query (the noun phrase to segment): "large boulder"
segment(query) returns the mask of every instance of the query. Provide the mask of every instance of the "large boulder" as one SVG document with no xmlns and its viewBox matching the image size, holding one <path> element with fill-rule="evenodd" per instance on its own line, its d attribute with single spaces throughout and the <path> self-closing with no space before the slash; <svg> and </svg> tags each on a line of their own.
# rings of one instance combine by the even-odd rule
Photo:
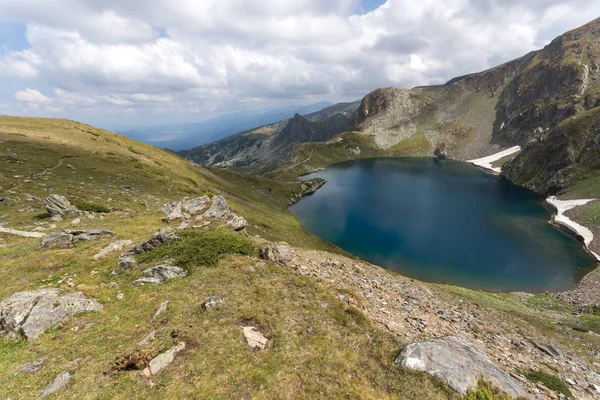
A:
<svg viewBox="0 0 600 400">
<path fill-rule="evenodd" d="M 203 210 L 210 200 L 208 196 L 204 194 L 204 196 L 186 200 L 183 201 L 181 206 L 184 211 L 193 214 L 197 213 Z"/>
<path fill-rule="evenodd" d="M 237 215 L 233 214 L 232 213 L 231 218 L 228 222 L 228 225 L 234 229 L 232 230 L 239 231 L 243 229 L 247 226 L 247 221 L 244 217 Z"/>
<path fill-rule="evenodd" d="M 201 216 L 204 218 L 210 218 L 220 220 L 227 220 L 230 215 L 231 211 L 230 207 L 225 198 L 219 195 L 214 195 L 212 201 L 210 208 Z"/>
<path fill-rule="evenodd" d="M 135 281 L 135 284 L 152 283 L 158 284 L 171 279 L 179 278 L 183 278 L 188 275 L 186 271 L 179 267 L 168 264 L 160 264 L 151 268 L 147 269 L 143 271 L 144 278 L 139 279 Z"/>
<path fill-rule="evenodd" d="M 166 222 L 170 222 L 174 220 L 187 218 L 190 216 L 184 212 L 182 208 L 182 202 L 170 202 L 163 205 L 163 210 L 165 214 L 165 218 L 163 220 Z"/>
<path fill-rule="evenodd" d="M 40 289 L 35 291 L 17 292 L 0 303 L 0 329 L 9 334 L 19 334 L 30 340 L 35 339 L 43 332 L 75 314 L 91 311 L 102 311 L 103 307 L 96 299 L 88 298 L 81 292 L 69 293 L 59 297 L 60 289 Z"/>
<path fill-rule="evenodd" d="M 285 266 L 291 259 L 293 255 L 292 250 L 288 244 L 284 242 L 280 242 L 267 245 L 259 249 L 259 253 L 260 257 L 266 260 L 272 261 Z"/>
<path fill-rule="evenodd" d="M 79 212 L 76 207 L 69 202 L 64 196 L 60 195 L 53 194 L 48 197 L 43 199 L 42 201 L 47 211 L 51 217 L 56 217 L 73 216 L 78 214 Z"/>
<path fill-rule="evenodd" d="M 507 394 L 514 398 L 527 396 L 527 394 L 518 382 L 490 361 L 488 357 L 471 345 L 454 337 L 444 337 L 427 341 L 408 344 L 397 357 L 394 362 L 406 368 L 424 372 L 446 383 L 453 389 L 462 395 L 466 395 L 469 389 L 477 387 L 479 379 L 482 378 Z"/>
</svg>

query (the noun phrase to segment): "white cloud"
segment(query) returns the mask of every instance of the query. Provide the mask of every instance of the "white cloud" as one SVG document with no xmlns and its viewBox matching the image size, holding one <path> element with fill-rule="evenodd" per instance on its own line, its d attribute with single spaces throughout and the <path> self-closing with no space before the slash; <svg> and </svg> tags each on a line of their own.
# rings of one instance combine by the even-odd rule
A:
<svg viewBox="0 0 600 400">
<path fill-rule="evenodd" d="M 41 104 L 48 104 L 52 102 L 50 98 L 44 95 L 37 90 L 28 88 L 23 90 L 22 90 L 15 93 L 15 97 L 18 101 L 30 103 Z"/>
<path fill-rule="evenodd" d="M 188 117 L 194 113 L 226 112 L 241 108 L 277 105 L 281 103 L 356 99 L 379 86 L 411 86 L 442 83 L 455 76 L 488 68 L 541 47 L 563 31 L 577 27 L 600 12 L 600 3 L 581 0 L 452 0 L 441 2 L 437 0 L 389 0 L 381 7 L 364 15 L 354 14 L 360 7 L 359 0 L 296 0 L 268 0 L 252 2 L 244 0 L 185 0 L 179 1 L 83 0 L 3 0 L 0 5 L 0 17 L 26 23 L 29 48 L 0 54 L 0 79 L 20 79 L 24 86 L 46 91 L 57 87 L 51 99 L 52 105 L 71 114 L 101 115 L 126 112 L 143 122 L 149 116 L 159 120 L 180 112 Z"/>
</svg>

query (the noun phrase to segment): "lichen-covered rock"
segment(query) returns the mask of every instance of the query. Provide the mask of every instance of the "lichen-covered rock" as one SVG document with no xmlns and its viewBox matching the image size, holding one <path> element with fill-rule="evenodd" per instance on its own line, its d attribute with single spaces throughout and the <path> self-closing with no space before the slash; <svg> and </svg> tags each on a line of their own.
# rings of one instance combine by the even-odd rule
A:
<svg viewBox="0 0 600 400">
<path fill-rule="evenodd" d="M 202 196 L 191 199 L 185 200 L 182 203 L 182 210 L 188 213 L 193 214 L 197 213 L 203 210 L 210 200 L 210 198 L 206 195 Z"/>
<path fill-rule="evenodd" d="M 120 255 L 117 264 L 120 269 L 127 269 L 136 263 L 135 256 L 151 250 L 160 245 L 176 241 L 180 241 L 181 239 L 171 227 L 161 227 L 152 238 L 131 248 Z M 119 273 L 116 270 L 115 273 Z"/>
<path fill-rule="evenodd" d="M 165 218 L 163 220 L 166 222 L 170 222 L 174 220 L 179 219 L 187 218 L 190 216 L 182 210 L 182 202 L 170 202 L 163 205 L 163 210 L 165 214 Z"/>
<path fill-rule="evenodd" d="M 397 357 L 394 362 L 406 368 L 424 372 L 446 383 L 460 394 L 465 395 L 470 388 L 476 388 L 480 377 L 514 398 L 526 396 L 526 392 L 517 381 L 490 361 L 488 357 L 471 345 L 454 337 L 444 337 L 427 341 L 408 344 Z"/>
<path fill-rule="evenodd" d="M 206 311 L 213 308 L 220 304 L 224 304 L 225 302 L 225 298 L 221 296 L 213 296 L 206 298 L 203 302 L 203 307 Z"/>
<path fill-rule="evenodd" d="M 247 222 L 245 218 L 238 215 L 233 215 L 231 219 L 228 221 L 228 225 L 232 227 L 234 231 L 239 231 L 243 229 L 247 226 Z"/>
<path fill-rule="evenodd" d="M 144 278 L 139 279 L 135 281 L 135 284 L 152 283 L 161 283 L 167 280 L 178 278 L 183 278 L 187 276 L 187 272 L 180 267 L 174 266 L 167 264 L 161 264 L 148 269 L 143 271 Z"/>
<path fill-rule="evenodd" d="M 278 242 L 262 247 L 259 251 L 260 257 L 267 260 L 272 261 L 285 266 L 289 261 L 292 256 L 290 247 L 287 243 L 283 242 Z"/>
<path fill-rule="evenodd" d="M 51 217 L 76 216 L 79 212 L 76 207 L 69 202 L 64 196 L 54 194 L 42 200 L 42 201 L 47 211 Z"/>
<path fill-rule="evenodd" d="M 73 239 L 72 235 L 64 231 L 57 232 L 53 232 L 46 235 L 42 238 L 41 247 L 45 249 L 62 248 L 69 248 L 74 246 Z"/>
<path fill-rule="evenodd" d="M 133 244 L 133 241 L 129 240 L 119 240 L 117 241 L 112 243 L 103 249 L 93 257 L 96 260 L 104 258 L 111 252 L 123 250 L 123 248 L 124 248 Z"/>
<path fill-rule="evenodd" d="M 40 289 L 35 291 L 19 292 L 15 293 L 0 303 L 0 328 L 5 332 L 11 334 L 19 334 L 30 340 L 34 339 L 51 327 L 75 314 L 91 311 L 102 311 L 103 307 L 96 299 L 88 298 L 81 292 L 69 293 L 59 297 L 60 289 Z"/>
<path fill-rule="evenodd" d="M 67 385 L 71 379 L 71 375 L 68 371 L 63 371 L 55 378 L 53 382 L 46 386 L 37 398 L 37 400 L 42 400 L 67 386 Z"/>
<path fill-rule="evenodd" d="M 180 352 L 186 348 L 185 342 L 180 342 L 175 346 L 164 352 L 160 354 L 151 360 L 148 365 L 143 371 L 143 375 L 147 378 L 151 378 L 156 375 L 171 364 L 174 360 L 175 356 Z"/>
<path fill-rule="evenodd" d="M 211 205 L 209 209 L 203 214 L 203 218 L 209 218 L 221 220 L 226 220 L 229 216 L 231 212 L 230 206 L 227 202 L 223 197 L 219 195 L 213 196 Z"/>
</svg>

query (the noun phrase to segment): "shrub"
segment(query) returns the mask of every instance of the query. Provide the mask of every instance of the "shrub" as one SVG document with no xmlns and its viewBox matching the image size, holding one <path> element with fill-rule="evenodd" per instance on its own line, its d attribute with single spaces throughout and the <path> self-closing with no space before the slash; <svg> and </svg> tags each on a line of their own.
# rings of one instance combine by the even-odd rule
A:
<svg viewBox="0 0 600 400">
<path fill-rule="evenodd" d="M 510 400 L 510 397 L 504 394 L 500 393 L 500 391 L 487 382 L 480 380 L 477 389 L 470 389 L 467 394 L 462 400 Z"/>
<path fill-rule="evenodd" d="M 110 209 L 104 206 L 93 203 L 78 200 L 74 200 L 73 203 L 79 210 L 83 211 L 99 213 L 109 213 Z"/>
<path fill-rule="evenodd" d="M 259 253 L 257 247 L 248 239 L 232 232 L 222 231 L 206 231 L 193 230 L 180 232 L 183 241 L 169 243 L 155 248 L 148 252 L 142 254 L 138 257 L 140 262 L 149 262 L 158 261 L 167 258 L 173 259 L 173 262 L 180 267 L 201 266 L 215 266 L 223 255 L 231 254 L 235 254 L 256 256 Z"/>
<path fill-rule="evenodd" d="M 524 372 L 524 374 L 527 378 L 533 382 L 538 382 L 542 384 L 549 389 L 562 394 L 569 398 L 573 398 L 572 393 L 566 383 L 561 379 L 555 376 L 539 371 L 529 370 L 531 371 Z"/>
</svg>

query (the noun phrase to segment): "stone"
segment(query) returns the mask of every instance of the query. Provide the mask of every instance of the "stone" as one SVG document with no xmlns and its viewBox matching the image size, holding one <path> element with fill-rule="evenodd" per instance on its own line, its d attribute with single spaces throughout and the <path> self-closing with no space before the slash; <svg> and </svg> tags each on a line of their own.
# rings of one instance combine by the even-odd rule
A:
<svg viewBox="0 0 600 400">
<path fill-rule="evenodd" d="M 144 278 L 139 279 L 135 281 L 135 284 L 150 283 L 161 283 L 168 280 L 178 278 L 183 278 L 188 275 L 186 271 L 179 267 L 168 264 L 160 264 L 151 268 L 150 268 L 143 271 Z"/>
<path fill-rule="evenodd" d="M 205 196 L 198 197 L 191 199 L 182 201 L 182 210 L 188 213 L 193 214 L 197 213 L 203 210 L 210 200 L 208 196 L 204 195 Z"/>
<path fill-rule="evenodd" d="M 213 296 L 206 298 L 203 302 L 203 307 L 206 311 L 213 308 L 220 304 L 224 304 L 225 302 L 225 298 L 221 296 Z"/>
<path fill-rule="evenodd" d="M 71 379 L 71 375 L 68 371 L 63 371 L 56 377 L 52 383 L 45 387 L 37 398 L 37 400 L 41 400 L 45 399 L 49 396 L 62 389 L 68 384 Z"/>
<path fill-rule="evenodd" d="M 41 369 L 45 361 L 44 359 L 39 359 L 41 360 L 36 360 L 19 366 L 18 368 L 17 366 L 17 372 L 24 373 L 32 374 L 35 373 Z"/>
<path fill-rule="evenodd" d="M 268 343 L 268 339 L 260 332 L 256 328 L 252 326 L 246 326 L 242 327 L 245 338 L 249 347 L 260 350 L 264 349 Z"/>
<path fill-rule="evenodd" d="M 106 236 L 111 236 L 116 234 L 112 230 L 101 228 L 103 229 L 79 230 L 66 230 L 64 231 L 72 235 L 73 244 L 82 241 L 94 240 Z"/>
<path fill-rule="evenodd" d="M 42 333 L 75 314 L 92 311 L 102 311 L 103 307 L 96 299 L 88 298 L 81 292 L 69 293 L 59 297 L 60 289 L 40 289 L 35 291 L 19 292 L 15 293 L 0 303 L 0 329 L 9 334 L 19 334 L 30 340 L 36 339 Z"/>
<path fill-rule="evenodd" d="M 157 331 L 151 331 L 146 337 L 139 342 L 138 341 L 138 346 L 146 346 L 156 340 Z"/>
<path fill-rule="evenodd" d="M 532 342 L 536 348 L 537 348 L 541 351 L 555 358 L 564 358 L 564 354 L 561 349 L 557 348 L 557 347 L 550 344 L 540 342 L 532 341 Z"/>
<path fill-rule="evenodd" d="M 74 246 L 73 239 L 72 235 L 64 231 L 50 233 L 46 235 L 42 238 L 41 247 L 45 249 L 62 248 L 69 248 Z"/>
<path fill-rule="evenodd" d="M 521 396 L 525 397 L 526 393 L 522 387 L 516 380 L 492 363 L 487 356 L 471 345 L 454 337 L 445 337 L 427 341 L 408 344 L 396 358 L 394 362 L 406 368 L 424 372 L 446 383 L 453 389 L 464 396 L 470 388 L 476 388 L 480 377 L 512 397 L 516 398 Z"/>
<path fill-rule="evenodd" d="M 233 218 L 228 221 L 228 225 L 232 227 L 235 231 L 239 231 L 243 229 L 247 226 L 247 222 L 245 218 L 234 214 Z"/>
<path fill-rule="evenodd" d="M 446 147 L 445 143 L 442 143 L 436 147 L 434 151 L 434 156 L 439 159 L 446 159 L 448 156 Z"/>
<path fill-rule="evenodd" d="M 69 202 L 64 196 L 54 194 L 42 200 L 42 201 L 47 211 L 51 217 L 60 216 L 58 217 L 71 216 L 76 216 L 79 212 L 76 207 Z"/>
<path fill-rule="evenodd" d="M 136 263 L 135 255 L 144 253 L 153 249 L 158 246 L 175 241 L 181 241 L 180 237 L 176 235 L 174 229 L 167 227 L 162 227 L 156 232 L 152 238 L 131 248 L 120 255 L 117 264 L 120 269 L 127 269 Z"/>
<path fill-rule="evenodd" d="M 3 228 L 5 227 L 0 226 L 0 233 L 4 233 L 11 234 L 23 237 L 38 238 L 42 238 L 46 235 L 45 234 L 40 232 L 33 232 L 21 231 L 8 228 Z M 35 229 L 34 230 L 34 231 L 39 228 L 41 228 L 39 227 Z"/>
<path fill-rule="evenodd" d="M 163 207 L 163 212 L 165 213 L 165 217 L 162 221 L 169 222 L 178 219 L 188 218 L 190 216 L 183 212 L 182 207 L 182 202 L 168 202 Z"/>
<path fill-rule="evenodd" d="M 81 219 L 79 218 L 74 219 L 71 223 L 71 225 L 76 226 L 74 225 L 78 225 L 81 221 Z"/>
<path fill-rule="evenodd" d="M 227 202 L 223 197 L 219 195 L 214 195 L 212 201 L 210 208 L 201 216 L 204 218 L 210 218 L 220 220 L 226 220 L 229 216 L 231 212 L 230 206 Z"/>
<path fill-rule="evenodd" d="M 289 262 L 292 257 L 291 250 L 288 244 L 284 242 L 277 242 L 260 248 L 259 253 L 260 257 L 266 260 L 272 261 L 285 266 Z"/>
<path fill-rule="evenodd" d="M 143 371 L 142 374 L 147 378 L 151 378 L 159 373 L 173 362 L 176 355 L 180 352 L 186 348 L 185 342 L 180 342 L 175 346 L 153 358 L 148 365 Z"/>
<path fill-rule="evenodd" d="M 159 307 L 152 317 L 152 321 L 156 320 L 160 314 L 161 314 L 168 310 L 169 305 L 169 301 L 164 301 L 166 302 L 161 303 Z"/>
<path fill-rule="evenodd" d="M 110 253 L 116 251 L 120 251 L 129 246 L 133 244 L 133 240 L 119 240 L 117 241 L 112 243 L 103 249 L 93 257 L 96 260 L 104 258 Z"/>
</svg>

